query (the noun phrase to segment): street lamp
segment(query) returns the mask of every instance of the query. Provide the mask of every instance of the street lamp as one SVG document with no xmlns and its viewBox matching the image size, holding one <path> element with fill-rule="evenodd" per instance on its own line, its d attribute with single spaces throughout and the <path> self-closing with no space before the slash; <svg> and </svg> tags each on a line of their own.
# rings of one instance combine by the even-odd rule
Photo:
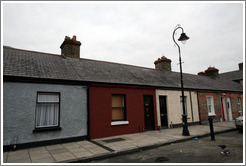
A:
<svg viewBox="0 0 246 166">
<path fill-rule="evenodd" d="M 184 45 L 189 38 L 184 32 L 183 28 L 179 25 L 177 25 L 173 33 L 173 39 L 174 43 L 178 46 L 179 56 L 180 73 L 181 80 L 181 84 L 182 98 L 182 105 L 183 111 L 182 118 L 183 126 L 183 130 L 182 135 L 184 136 L 188 136 L 190 135 L 187 124 L 187 115 L 185 111 L 184 94 L 183 81 L 182 66 L 181 59 L 180 48 L 176 41 L 175 40 L 174 36 L 176 31 L 176 30 L 181 29 L 182 31 L 180 38 L 179 37 L 178 41 L 181 41 Z"/>
</svg>

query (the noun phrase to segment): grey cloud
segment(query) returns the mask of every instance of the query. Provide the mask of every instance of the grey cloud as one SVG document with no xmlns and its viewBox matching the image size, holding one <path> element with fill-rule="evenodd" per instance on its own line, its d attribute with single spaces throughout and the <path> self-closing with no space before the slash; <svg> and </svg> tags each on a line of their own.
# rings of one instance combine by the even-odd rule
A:
<svg viewBox="0 0 246 166">
<path fill-rule="evenodd" d="M 154 68 L 153 62 L 163 54 L 172 60 L 172 69 L 179 72 L 178 59 L 178 51 L 173 42 L 172 35 L 174 28 L 177 24 L 181 24 L 190 39 L 185 46 L 180 43 L 182 56 L 184 72 L 196 74 L 200 71 L 204 70 L 209 66 L 214 66 L 218 68 L 220 72 L 224 72 L 237 69 L 237 64 L 243 61 L 243 3 L 175 3 L 153 2 L 119 2 L 115 3 L 111 2 L 63 3 L 5 3 L 3 6 L 3 44 L 14 47 L 33 50 L 60 54 L 60 45 L 66 35 L 71 37 L 76 34 L 78 40 L 82 41 L 81 52 L 81 57 L 85 58 L 129 64 L 146 67 Z M 177 39 L 181 32 L 179 30 L 175 36 Z"/>
</svg>

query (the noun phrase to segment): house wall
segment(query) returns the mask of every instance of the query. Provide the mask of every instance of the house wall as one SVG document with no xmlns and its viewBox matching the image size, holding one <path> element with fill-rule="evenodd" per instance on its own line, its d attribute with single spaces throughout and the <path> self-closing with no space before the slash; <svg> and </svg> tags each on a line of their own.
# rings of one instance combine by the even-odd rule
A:
<svg viewBox="0 0 246 166">
<path fill-rule="evenodd" d="M 90 138 L 98 138 L 111 136 L 118 135 L 133 133 L 142 132 L 145 130 L 144 121 L 144 106 L 143 95 L 153 95 L 154 119 L 155 129 L 157 129 L 156 109 L 155 102 L 156 104 L 155 97 L 155 90 L 152 88 L 137 87 L 125 86 L 118 86 L 96 85 L 91 85 L 89 89 L 89 96 L 90 118 Z M 125 94 L 126 110 L 126 114 L 127 120 L 130 124 L 115 125 L 111 125 L 112 107 L 112 94 Z"/>
<path fill-rule="evenodd" d="M 8 82 L 4 82 L 3 85 L 3 145 L 9 145 L 52 140 L 77 137 L 86 136 L 87 134 L 87 88 L 84 86 L 76 86 L 66 85 L 48 84 L 26 83 Z M 60 92 L 60 124 L 61 130 L 57 131 L 52 131 L 32 132 L 35 128 L 35 122 L 36 100 L 38 91 L 43 92 Z"/>
<path fill-rule="evenodd" d="M 166 96 L 168 121 L 168 127 L 176 126 L 180 126 L 182 123 L 182 119 L 181 106 L 180 101 L 181 91 L 169 90 L 158 90 L 157 88 L 156 92 L 156 96 L 157 114 L 157 120 L 159 129 L 161 127 L 160 108 L 159 100 L 159 96 Z M 187 111 L 187 122 L 190 123 L 199 122 L 199 115 L 197 99 L 197 93 L 194 91 L 185 91 L 184 94 L 185 97 L 186 95 Z M 192 104 L 192 108 L 191 106 Z"/>
<path fill-rule="evenodd" d="M 215 118 L 214 116 L 214 121 L 223 121 L 223 116 L 221 98 L 224 97 L 225 99 L 226 115 L 228 119 L 227 121 L 229 121 L 229 116 L 227 104 L 227 98 L 230 98 L 231 100 L 231 104 L 232 116 L 233 120 L 237 117 L 239 116 L 238 108 L 237 99 L 239 96 L 241 99 L 241 106 L 243 107 L 243 94 L 241 93 L 218 92 L 206 91 L 208 92 L 200 91 L 202 92 L 198 92 L 199 107 L 200 113 L 201 122 L 204 123 L 208 123 L 208 119 L 207 102 L 207 96 L 213 96 L 214 104 L 214 108 L 216 116 Z M 241 109 L 243 110 L 243 108 Z"/>
</svg>

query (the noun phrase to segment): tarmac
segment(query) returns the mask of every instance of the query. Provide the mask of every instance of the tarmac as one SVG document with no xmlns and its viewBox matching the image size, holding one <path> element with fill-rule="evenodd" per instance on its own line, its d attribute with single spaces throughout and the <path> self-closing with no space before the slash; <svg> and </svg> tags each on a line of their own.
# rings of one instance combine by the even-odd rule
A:
<svg viewBox="0 0 246 166">
<path fill-rule="evenodd" d="M 191 136 L 182 136 L 182 127 L 178 128 L 163 129 L 159 130 L 130 134 L 116 136 L 97 139 L 79 141 L 68 143 L 51 145 L 47 146 L 43 146 L 32 148 L 18 150 L 14 151 L 4 152 L 2 158 L 2 163 L 74 163 L 78 162 L 83 163 L 98 159 L 101 159 L 122 154 L 124 154 L 166 145 L 189 140 L 193 140 L 195 138 L 199 138 L 207 136 L 210 136 L 210 129 L 209 125 L 194 125 L 188 127 Z M 218 122 L 214 123 L 214 128 L 215 138 L 216 140 L 216 134 L 237 130 L 233 121 L 229 122 Z"/>
</svg>

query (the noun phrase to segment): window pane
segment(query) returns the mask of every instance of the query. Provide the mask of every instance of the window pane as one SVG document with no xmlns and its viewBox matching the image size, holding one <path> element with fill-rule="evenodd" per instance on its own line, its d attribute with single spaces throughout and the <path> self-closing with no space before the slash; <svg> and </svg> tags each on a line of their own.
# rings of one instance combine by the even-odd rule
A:
<svg viewBox="0 0 246 166">
<path fill-rule="evenodd" d="M 207 101 L 208 105 L 211 105 L 211 97 L 207 97 Z"/>
<path fill-rule="evenodd" d="M 241 102 L 241 98 L 239 96 L 237 99 L 238 112 L 241 112 L 242 111 Z"/>
<path fill-rule="evenodd" d="M 126 116 L 125 118 L 125 113 L 124 98 L 126 96 L 122 95 L 112 95 L 112 121 L 121 120 L 125 120 Z"/>
<path fill-rule="evenodd" d="M 214 106 L 214 102 L 213 104 L 214 100 L 213 102 L 213 97 L 211 96 L 207 96 L 207 110 L 209 115 L 215 115 Z"/>
<path fill-rule="evenodd" d="M 36 124 L 37 122 L 37 127 L 43 127 L 54 126 L 58 126 L 58 118 L 59 108 L 59 104 L 37 104 L 37 117 Z"/>
<path fill-rule="evenodd" d="M 59 94 L 38 94 L 38 102 L 59 102 Z"/>
<path fill-rule="evenodd" d="M 211 113 L 212 113 L 212 110 L 211 105 L 208 105 L 208 112 Z"/>
<path fill-rule="evenodd" d="M 122 108 L 112 108 L 112 120 L 124 120 L 124 109 Z"/>
<path fill-rule="evenodd" d="M 124 107 L 124 102 L 123 97 L 125 96 L 121 95 L 112 95 L 112 107 Z"/>
</svg>

